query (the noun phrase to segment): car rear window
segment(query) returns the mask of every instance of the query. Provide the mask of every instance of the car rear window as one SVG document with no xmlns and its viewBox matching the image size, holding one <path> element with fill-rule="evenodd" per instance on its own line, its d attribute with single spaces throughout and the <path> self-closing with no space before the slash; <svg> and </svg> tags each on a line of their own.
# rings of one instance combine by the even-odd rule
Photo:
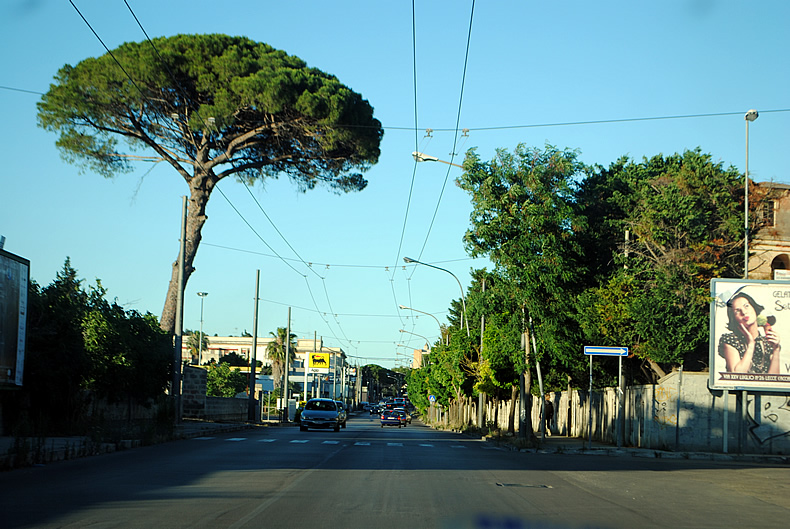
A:
<svg viewBox="0 0 790 529">
<path fill-rule="evenodd" d="M 311 410 L 332 411 L 336 411 L 336 407 L 333 402 L 325 401 L 308 401 L 305 406 L 305 410 Z"/>
</svg>

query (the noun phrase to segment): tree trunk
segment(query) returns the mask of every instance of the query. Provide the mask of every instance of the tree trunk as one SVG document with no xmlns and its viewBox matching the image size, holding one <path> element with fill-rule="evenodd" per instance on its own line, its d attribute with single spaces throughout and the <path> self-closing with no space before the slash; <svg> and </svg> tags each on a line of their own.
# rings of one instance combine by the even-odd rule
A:
<svg viewBox="0 0 790 529">
<path fill-rule="evenodd" d="M 194 269 L 193 264 L 201 238 L 202 229 L 207 219 L 205 212 L 211 191 L 216 183 L 213 178 L 194 176 L 190 182 L 190 197 L 188 201 L 186 227 L 186 239 L 184 261 L 184 289 Z M 160 321 L 160 328 L 171 334 L 175 334 L 175 319 L 178 291 L 178 256 L 172 266 L 172 272 Z"/>
<path fill-rule="evenodd" d="M 516 404 L 519 391 L 518 386 L 514 384 L 511 389 L 511 398 L 510 400 L 511 404 L 509 412 L 508 423 L 508 428 L 507 430 L 510 435 L 515 434 L 515 418 Z"/>
</svg>

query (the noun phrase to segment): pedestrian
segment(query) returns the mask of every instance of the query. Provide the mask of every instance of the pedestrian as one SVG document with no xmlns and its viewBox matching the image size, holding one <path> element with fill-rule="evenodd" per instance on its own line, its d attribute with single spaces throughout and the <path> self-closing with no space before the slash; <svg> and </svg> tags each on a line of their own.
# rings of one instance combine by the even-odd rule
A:
<svg viewBox="0 0 790 529">
<path fill-rule="evenodd" d="M 544 405 L 543 416 L 544 424 L 546 435 L 551 436 L 551 427 L 553 419 L 554 412 L 554 408 L 549 395 L 546 395 Z"/>
</svg>

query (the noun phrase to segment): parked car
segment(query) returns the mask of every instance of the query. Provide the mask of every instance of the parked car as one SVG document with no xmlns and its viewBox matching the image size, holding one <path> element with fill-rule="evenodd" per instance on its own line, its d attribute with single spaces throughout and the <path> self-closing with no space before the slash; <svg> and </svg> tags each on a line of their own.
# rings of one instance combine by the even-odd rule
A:
<svg viewBox="0 0 790 529">
<path fill-rule="evenodd" d="M 380 417 L 381 425 L 382 429 L 385 426 L 397 426 L 400 428 L 404 423 L 401 412 L 394 410 L 390 410 L 384 409 Z"/>
<path fill-rule="evenodd" d="M 341 401 L 335 401 L 337 405 L 340 418 L 341 427 L 346 428 L 347 417 L 348 413 L 345 404 Z"/>
<path fill-rule="evenodd" d="M 319 429 L 332 429 L 336 432 L 340 431 L 341 423 L 341 416 L 338 408 L 338 404 L 333 400 L 326 398 L 311 399 L 306 402 L 300 418 L 300 431 L 306 431 L 310 428 Z"/>
<path fill-rule="evenodd" d="M 412 420 L 412 416 L 409 413 L 405 408 L 395 408 L 395 411 L 399 411 L 402 412 L 402 413 L 404 424 L 409 423 L 407 424 L 411 424 Z"/>
</svg>

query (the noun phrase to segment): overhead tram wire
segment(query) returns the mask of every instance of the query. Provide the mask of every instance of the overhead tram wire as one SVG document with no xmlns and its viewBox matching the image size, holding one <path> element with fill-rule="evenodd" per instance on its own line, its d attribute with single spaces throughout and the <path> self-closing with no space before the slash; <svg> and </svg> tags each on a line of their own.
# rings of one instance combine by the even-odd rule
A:
<svg viewBox="0 0 790 529">
<path fill-rule="evenodd" d="M 456 150 L 458 139 L 458 132 L 460 125 L 461 112 L 463 103 L 463 98 L 469 58 L 469 54 L 474 16 L 475 0 L 472 0 L 471 7 L 468 30 L 463 70 L 458 106 L 453 144 L 450 161 L 452 163 L 456 154 Z M 439 209 L 449 177 L 452 166 L 448 165 L 443 185 L 438 198 L 437 203 L 422 246 L 416 260 L 420 260 L 425 250 L 434 224 L 438 214 Z"/>
<path fill-rule="evenodd" d="M 311 298 L 318 313 L 322 315 L 306 275 L 301 273 L 292 266 L 269 245 L 257 232 L 236 207 L 218 186 L 215 187 L 239 216 L 255 234 L 279 259 L 304 278 Z M 129 4 L 124 0 L 124 3 L 135 20 L 162 64 L 167 70 L 171 78 L 178 87 L 184 97 L 188 100 L 188 95 L 180 84 L 167 63 L 163 58 L 150 38 L 147 32 Z M 274 228 L 283 240 L 305 266 L 322 280 L 326 298 L 331 312 L 332 310 L 331 303 L 326 285 L 325 278 L 320 276 L 314 269 L 305 262 L 265 212 L 258 201 L 254 200 Z M 339 321 L 335 317 L 335 322 L 348 343 L 351 345 Z M 334 333 L 328 321 L 322 317 L 326 325 L 337 341 L 341 341 Z M 196 112 L 201 121 L 208 127 L 208 121 L 197 110 Z M 252 197 L 251 192 L 245 182 L 245 186 Z"/>
<path fill-rule="evenodd" d="M 396 307 L 401 304 L 398 301 L 394 284 L 394 279 L 402 251 L 405 238 L 405 234 L 409 216 L 416 178 L 417 168 L 417 161 L 415 160 L 413 166 L 408 195 L 398 247 L 396 254 L 395 261 L 389 281 L 394 304 Z M 415 0 L 412 0 L 412 54 L 413 76 L 414 114 L 415 151 L 419 145 L 418 132 L 418 99 L 416 38 L 416 13 Z M 404 324 L 400 311 L 396 311 L 402 325 Z"/>
</svg>

